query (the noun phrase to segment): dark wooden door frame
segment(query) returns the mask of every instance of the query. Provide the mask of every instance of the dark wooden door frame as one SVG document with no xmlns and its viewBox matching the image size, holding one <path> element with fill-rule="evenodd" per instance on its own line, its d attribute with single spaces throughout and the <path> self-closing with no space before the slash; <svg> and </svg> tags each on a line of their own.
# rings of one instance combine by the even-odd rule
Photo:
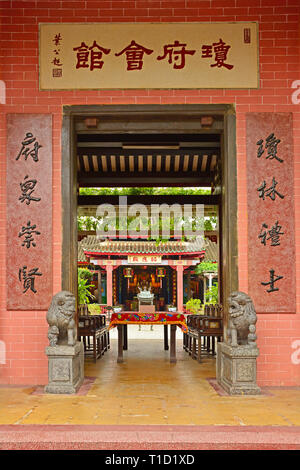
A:
<svg viewBox="0 0 300 470">
<path fill-rule="evenodd" d="M 85 105 L 63 106 L 61 179 L 62 207 L 62 289 L 77 293 L 77 167 L 75 133 L 75 120 L 81 117 L 97 117 L 100 124 L 101 132 L 106 133 L 116 132 L 143 133 L 175 133 L 216 132 L 216 129 L 203 129 L 200 122 L 202 116 L 212 116 L 223 121 L 223 129 L 218 129 L 222 136 L 222 180 L 220 184 L 220 192 L 222 200 L 220 215 L 222 239 L 220 243 L 220 271 L 222 278 L 221 302 L 225 305 L 230 292 L 238 289 L 237 202 L 236 130 L 236 121 L 234 107 L 230 104 L 204 105 L 200 104 L 186 105 L 175 105 Z"/>
</svg>

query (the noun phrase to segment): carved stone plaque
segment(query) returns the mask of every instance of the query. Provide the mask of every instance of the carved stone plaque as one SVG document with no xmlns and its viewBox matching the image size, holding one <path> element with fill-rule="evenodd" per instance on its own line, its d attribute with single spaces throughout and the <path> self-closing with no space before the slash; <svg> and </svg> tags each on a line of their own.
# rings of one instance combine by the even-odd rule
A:
<svg viewBox="0 0 300 470">
<path fill-rule="evenodd" d="M 66 361 L 63 359 L 59 360 L 57 360 L 52 366 L 52 380 L 65 382 L 70 380 L 70 369 L 71 363 Z"/>
<path fill-rule="evenodd" d="M 295 272 L 295 234 L 294 211 L 294 175 L 292 121 L 292 113 L 247 113 L 246 118 L 247 184 L 248 228 L 248 292 L 253 300 L 257 313 L 295 313 L 296 309 Z"/>
<path fill-rule="evenodd" d="M 248 381 L 252 382 L 256 377 L 256 371 L 255 366 L 256 366 L 255 362 L 250 362 L 252 361 L 245 362 L 245 361 L 236 364 L 236 380 L 242 382 L 248 382 Z"/>
<path fill-rule="evenodd" d="M 7 257 L 6 261 L 7 297 L 7 310 L 47 310 L 52 299 L 52 116 L 48 114 L 7 114 Z"/>
</svg>

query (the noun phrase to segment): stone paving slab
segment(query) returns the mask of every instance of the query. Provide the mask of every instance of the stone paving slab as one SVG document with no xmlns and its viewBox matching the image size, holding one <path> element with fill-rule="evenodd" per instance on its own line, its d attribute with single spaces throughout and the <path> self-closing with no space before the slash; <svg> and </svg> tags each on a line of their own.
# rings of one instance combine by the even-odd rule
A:
<svg viewBox="0 0 300 470">
<path fill-rule="evenodd" d="M 74 426 L 98 426 L 98 430 L 108 426 L 182 426 L 186 430 L 186 426 L 202 429 L 208 426 L 215 430 L 227 425 L 231 429 L 237 426 L 242 430 L 256 425 L 260 430 L 265 426 L 275 429 L 300 427 L 300 387 L 265 389 L 263 394 L 256 396 L 229 396 L 219 391 L 215 381 L 215 358 L 204 358 L 201 364 L 191 358 L 182 348 L 182 344 L 178 340 L 177 365 L 169 364 L 169 351 L 163 351 L 163 340 L 157 339 L 152 341 L 130 340 L 123 364 L 117 364 L 117 341 L 112 339 L 111 350 L 95 363 L 87 361 L 85 367 L 85 381 L 79 392 L 73 395 L 45 394 L 43 386 L 0 386 L 0 426 L 14 425 L 31 426 L 45 425 L 47 429 L 54 429 L 53 426 L 67 425 L 68 429 L 75 429 Z"/>
</svg>

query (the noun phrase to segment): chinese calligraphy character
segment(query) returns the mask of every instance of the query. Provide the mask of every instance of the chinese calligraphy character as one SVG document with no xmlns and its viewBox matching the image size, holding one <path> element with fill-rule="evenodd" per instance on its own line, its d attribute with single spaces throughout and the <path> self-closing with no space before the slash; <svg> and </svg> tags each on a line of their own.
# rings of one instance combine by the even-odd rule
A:
<svg viewBox="0 0 300 470">
<path fill-rule="evenodd" d="M 124 53 L 126 54 L 127 66 L 127 70 L 141 70 L 143 65 L 143 57 L 145 53 L 149 55 L 153 53 L 153 50 L 148 49 L 138 44 L 137 44 L 133 39 L 130 44 L 130 45 L 125 48 L 120 52 L 115 54 L 115 56 L 119 56 L 123 54 Z"/>
<path fill-rule="evenodd" d="M 34 179 L 27 180 L 28 175 L 23 179 L 27 181 L 20 183 L 20 186 L 22 194 L 19 198 L 19 200 L 23 203 L 25 200 L 27 205 L 29 205 L 31 201 L 37 201 L 37 202 L 41 200 L 40 198 L 36 198 L 31 196 L 35 189 L 36 183 L 37 185 L 37 180 Z"/>
<path fill-rule="evenodd" d="M 283 279 L 283 276 L 275 276 L 275 272 L 272 268 L 269 272 L 270 274 L 270 281 L 268 282 L 261 282 L 261 284 L 265 286 L 270 285 L 270 288 L 268 289 L 267 290 L 268 293 L 272 292 L 277 291 L 280 289 L 274 286 L 274 285 L 278 280 Z"/>
<path fill-rule="evenodd" d="M 95 69 L 102 69 L 104 62 L 102 59 L 103 54 L 109 54 L 111 49 L 106 49 L 98 45 L 95 40 L 94 41 L 91 47 L 88 47 L 83 41 L 80 46 L 73 48 L 74 51 L 78 51 L 77 54 L 77 60 L 76 69 L 83 68 L 90 68 L 91 71 Z M 90 65 L 88 62 L 90 56 Z M 97 48 L 99 50 L 93 50 Z"/>
<path fill-rule="evenodd" d="M 266 183 L 264 180 L 263 182 L 259 188 L 256 190 L 260 192 L 259 197 L 265 200 L 265 196 L 268 197 L 274 201 L 276 197 L 276 195 L 282 199 L 285 197 L 279 193 L 275 188 L 278 183 L 275 179 L 274 176 L 272 180 L 272 185 L 270 188 L 266 189 Z"/>
<path fill-rule="evenodd" d="M 158 56 L 156 60 L 162 60 L 168 57 L 168 64 L 172 64 L 174 58 L 174 63 L 173 68 L 176 69 L 183 69 L 185 66 L 185 56 L 186 54 L 190 55 L 194 55 L 196 51 L 194 50 L 186 50 L 186 48 L 187 44 L 178 43 L 180 42 L 176 40 L 175 40 L 174 44 L 172 44 L 164 45 L 164 53 L 162 56 Z M 177 48 L 178 46 L 178 49 L 174 49 Z"/>
<path fill-rule="evenodd" d="M 24 267 L 19 269 L 19 281 L 22 282 L 23 280 L 23 289 L 24 287 L 23 293 L 26 293 L 29 288 L 35 294 L 37 291 L 34 284 L 35 282 L 35 276 L 42 276 L 42 273 L 38 272 L 38 268 L 34 268 L 27 272 L 27 266 L 22 266 Z"/>
<path fill-rule="evenodd" d="M 228 52 L 231 47 L 230 45 L 226 45 L 226 43 L 220 38 L 219 42 L 218 43 L 214 43 L 211 45 L 203 45 L 202 48 L 202 58 L 209 58 L 213 56 L 213 50 L 215 55 L 214 60 L 217 61 L 213 64 L 211 64 L 211 67 L 224 67 L 230 70 L 234 67 L 233 65 L 225 63 L 226 59 L 227 61 L 227 56 Z"/>
<path fill-rule="evenodd" d="M 257 154 L 257 157 L 260 158 L 264 152 L 266 148 L 268 150 L 266 158 L 271 160 L 275 159 L 282 163 L 283 161 L 277 154 L 277 146 L 281 141 L 280 139 L 276 139 L 274 133 L 271 133 L 266 139 L 265 149 L 263 147 L 263 139 L 260 139 L 257 143 L 258 147 L 259 146 Z"/>
<path fill-rule="evenodd" d="M 60 58 L 54 57 L 54 60 L 53 58 L 52 63 L 56 66 L 62 66 L 64 65 L 60 62 Z"/>
<path fill-rule="evenodd" d="M 63 66 L 63 62 L 62 64 L 59 56 L 60 50 L 60 49 L 61 48 L 57 47 L 53 50 L 53 52 L 55 55 L 51 63 L 55 65 L 53 66 L 61 67 Z M 56 46 L 60 46 L 61 40 L 62 42 L 62 37 L 60 33 L 55 35 L 53 41 L 55 45 Z M 52 70 L 52 76 L 55 77 L 61 77 L 62 75 L 62 69 L 54 68 Z"/>
<path fill-rule="evenodd" d="M 53 41 L 55 45 L 55 46 L 59 45 L 61 40 L 62 40 L 61 34 L 59 33 L 60 34 L 56 34 L 54 37 Z"/>
<path fill-rule="evenodd" d="M 266 245 L 267 240 L 271 240 L 271 246 L 279 246 L 280 244 L 280 235 L 282 235 L 285 233 L 280 231 L 282 227 L 278 224 L 277 220 L 275 224 L 270 230 L 266 230 L 268 227 L 268 225 L 264 223 L 262 226 L 260 234 L 260 235 L 257 237 L 261 239 L 261 243 L 265 245 Z"/>
<path fill-rule="evenodd" d="M 22 226 L 22 230 L 19 233 L 18 237 L 20 237 L 24 236 L 24 240 L 23 241 L 22 246 L 26 246 L 27 249 L 31 247 L 31 246 L 35 247 L 36 245 L 35 241 L 33 237 L 33 234 L 40 235 L 40 232 L 36 230 L 36 225 L 31 225 L 31 221 L 27 221 L 27 226 Z"/>
<path fill-rule="evenodd" d="M 32 157 L 33 161 L 37 162 L 38 160 L 38 149 L 42 147 L 36 140 L 32 133 L 28 132 L 30 133 L 26 133 L 25 139 L 22 143 L 22 147 L 17 157 L 16 156 L 16 160 L 20 160 L 18 159 L 22 156 L 24 156 L 26 161 L 29 155 Z M 34 147 L 29 147 L 29 146 L 34 143 Z"/>
<path fill-rule="evenodd" d="M 82 41 L 81 45 L 75 48 L 73 48 L 74 51 L 78 51 L 77 54 L 77 60 L 76 69 L 81 68 L 88 68 L 89 66 L 88 62 L 89 56 L 89 50 L 87 45 L 83 42 Z"/>
</svg>

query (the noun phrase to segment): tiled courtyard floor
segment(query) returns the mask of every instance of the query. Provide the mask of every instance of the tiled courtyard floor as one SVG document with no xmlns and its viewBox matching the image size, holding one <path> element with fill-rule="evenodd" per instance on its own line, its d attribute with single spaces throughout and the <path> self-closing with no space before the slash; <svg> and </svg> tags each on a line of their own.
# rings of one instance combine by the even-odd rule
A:
<svg viewBox="0 0 300 470">
<path fill-rule="evenodd" d="M 169 364 L 169 352 L 163 350 L 163 342 L 159 339 L 129 339 L 129 349 L 124 354 L 125 361 L 122 365 L 116 362 L 117 348 L 116 339 L 111 339 L 111 350 L 95 363 L 86 361 L 85 373 L 86 377 L 85 385 L 77 395 L 56 395 L 44 394 L 43 387 L 26 386 L 22 387 L 0 387 L 0 425 L 169 425 L 180 426 L 184 425 L 201 426 L 300 426 L 300 389 L 263 389 L 263 394 L 259 396 L 243 396 L 231 397 L 218 393 L 209 379 L 215 377 L 215 359 L 204 358 L 202 365 L 193 360 L 182 349 L 181 336 L 177 342 L 177 364 Z"/>
</svg>

